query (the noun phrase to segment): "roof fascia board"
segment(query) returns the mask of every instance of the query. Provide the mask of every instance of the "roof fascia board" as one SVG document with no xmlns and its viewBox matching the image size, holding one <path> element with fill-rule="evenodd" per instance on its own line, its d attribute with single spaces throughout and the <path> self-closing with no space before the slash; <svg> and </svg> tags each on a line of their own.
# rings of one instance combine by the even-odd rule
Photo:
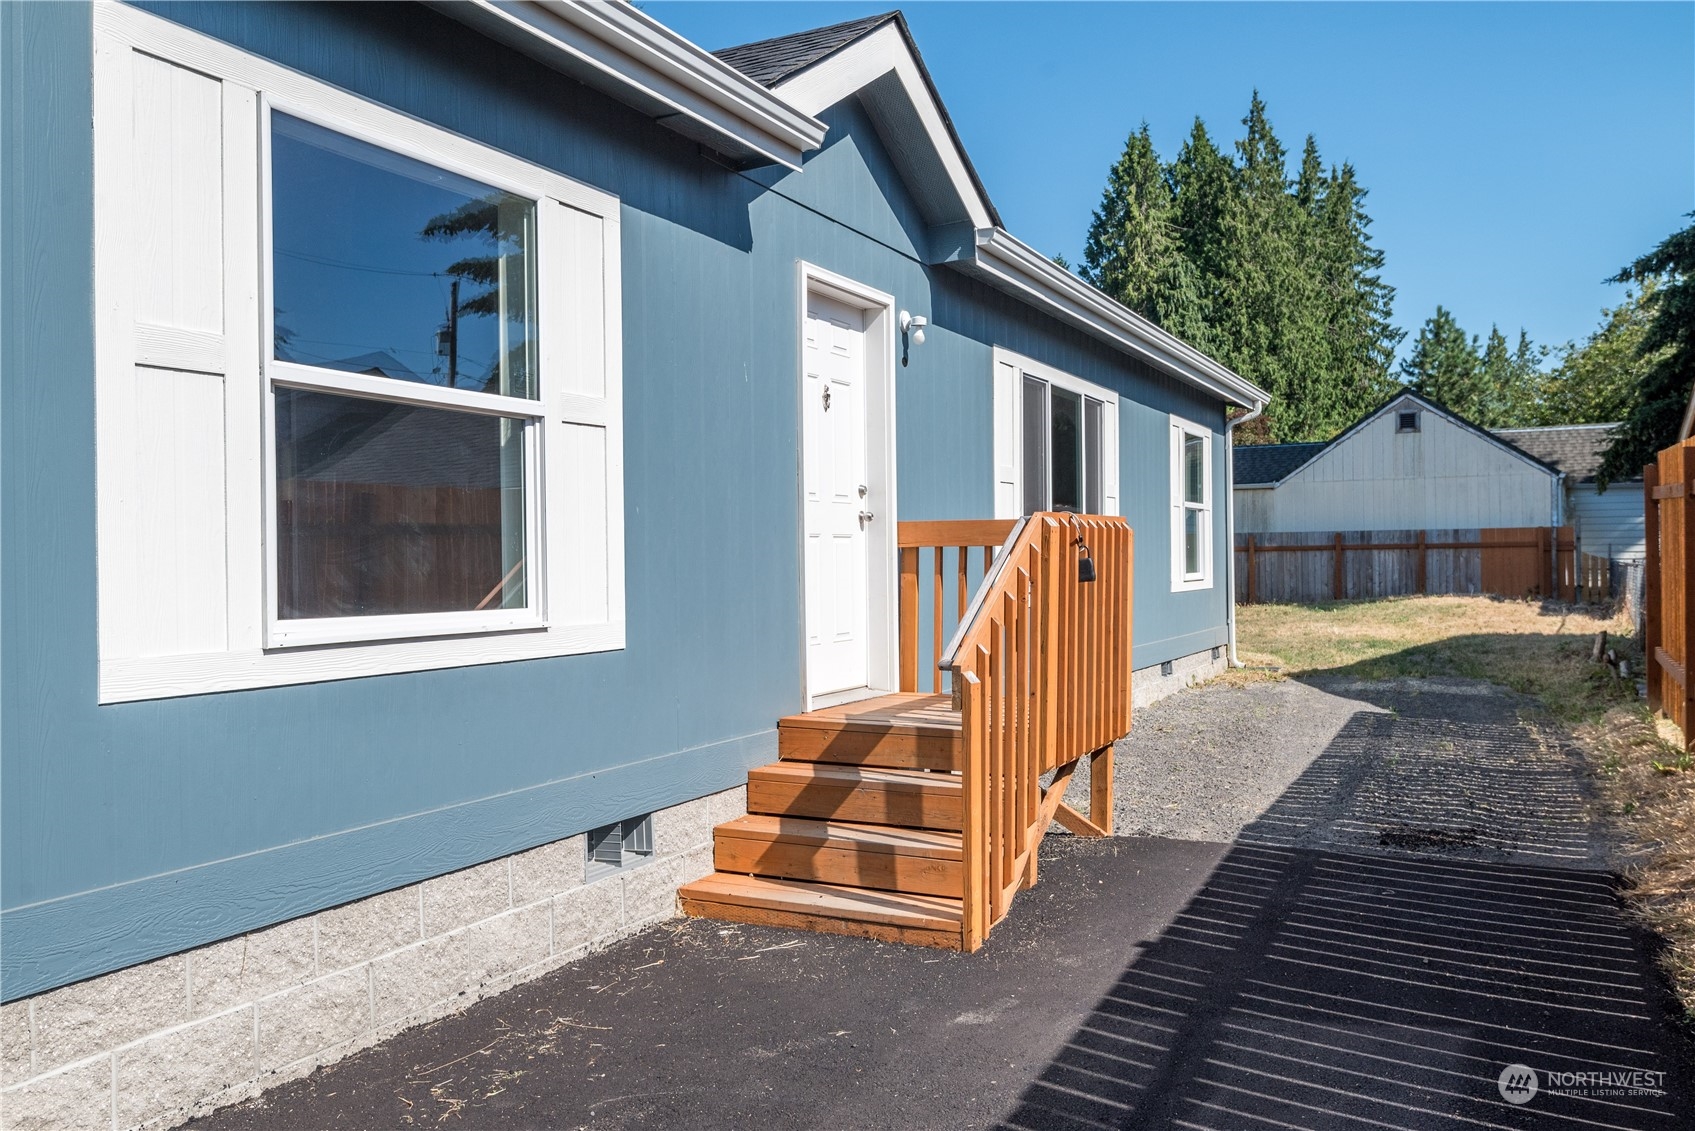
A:
<svg viewBox="0 0 1695 1131">
<path fill-rule="evenodd" d="M 978 231 L 975 258 L 953 264 L 1058 316 L 1099 338 L 1220 399 L 1252 409 L 1265 406 L 1271 398 L 1267 392 L 1118 303 L 998 227 Z"/>
<path fill-rule="evenodd" d="M 1680 442 L 1689 439 L 1695 430 L 1695 387 L 1692 386 L 1690 400 L 1681 423 L 1678 438 Z"/>
<path fill-rule="evenodd" d="M 666 126 L 739 160 L 798 169 L 805 153 L 822 145 L 828 127 L 622 0 L 590 0 L 581 4 L 556 0 L 465 0 L 434 5 L 446 14 L 590 86 L 649 113 Z"/>
<path fill-rule="evenodd" d="M 893 73 L 919 120 L 957 200 L 960 218 L 978 229 L 994 224 L 991 208 L 976 187 L 963 153 L 948 127 L 939 106 L 902 31 L 893 20 L 778 83 L 773 89 L 803 114 L 814 115 L 871 85 L 874 81 Z"/>
</svg>

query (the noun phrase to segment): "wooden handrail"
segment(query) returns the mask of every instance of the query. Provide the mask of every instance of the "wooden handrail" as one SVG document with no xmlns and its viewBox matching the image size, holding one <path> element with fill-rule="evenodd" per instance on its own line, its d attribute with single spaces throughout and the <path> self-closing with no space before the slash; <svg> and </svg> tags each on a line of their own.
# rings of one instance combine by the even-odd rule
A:
<svg viewBox="0 0 1695 1131">
<path fill-rule="evenodd" d="M 1025 519 L 994 562 L 952 647 L 950 665 L 962 715 L 963 859 L 965 880 L 962 946 L 977 950 L 993 924 L 1005 915 L 1017 890 L 1035 884 L 1038 846 L 1053 819 L 1085 835 L 1109 835 L 1111 827 L 1111 745 L 1129 730 L 1131 714 L 1131 619 L 1133 535 L 1124 518 L 1042 512 Z M 1090 813 L 1086 818 L 1062 801 L 1067 783 L 1084 756 L 1092 758 Z M 1079 578 L 1080 542 L 1088 545 L 1097 580 L 1087 584 Z M 1045 791 L 1039 781 L 1050 770 L 1056 775 Z"/>
<path fill-rule="evenodd" d="M 902 521 L 896 526 L 899 551 L 899 689 L 910 693 L 930 688 L 920 688 L 921 626 L 928 626 L 933 689 L 941 690 L 939 663 L 950 622 L 965 623 L 971 614 L 969 603 L 973 592 L 981 592 L 981 577 L 992 571 L 995 555 L 1023 519 Z M 921 578 L 927 557 L 931 582 L 928 601 L 922 593 Z"/>
<path fill-rule="evenodd" d="M 1010 557 L 1007 553 L 1021 537 L 1029 521 L 1027 517 L 1016 520 L 981 583 L 974 594 L 954 633 L 937 662 L 938 669 L 952 671 L 964 639 L 1000 578 Z"/>
</svg>

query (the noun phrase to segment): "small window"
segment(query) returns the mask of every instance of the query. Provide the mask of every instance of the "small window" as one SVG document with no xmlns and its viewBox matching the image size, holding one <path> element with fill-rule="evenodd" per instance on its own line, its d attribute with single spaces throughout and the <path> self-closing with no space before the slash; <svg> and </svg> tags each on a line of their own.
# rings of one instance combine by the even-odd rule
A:
<svg viewBox="0 0 1695 1131">
<path fill-rule="evenodd" d="M 1024 511 L 1028 514 L 1043 510 L 1078 513 L 1099 513 L 1104 503 L 1102 456 L 1102 418 L 1105 402 L 1026 373 L 1023 378 Z"/>
<path fill-rule="evenodd" d="M 1406 411 L 1397 413 L 1397 433 L 1415 433 L 1420 431 L 1420 414 L 1416 411 Z"/>
<path fill-rule="evenodd" d="M 1212 478 L 1210 458 L 1211 431 L 1203 427 L 1172 417 L 1171 490 L 1172 520 L 1172 590 L 1210 588 L 1212 581 Z"/>
<path fill-rule="evenodd" d="M 647 814 L 611 824 L 594 830 L 587 834 L 585 879 L 590 881 L 612 873 L 639 865 L 653 856 L 652 815 Z"/>
</svg>

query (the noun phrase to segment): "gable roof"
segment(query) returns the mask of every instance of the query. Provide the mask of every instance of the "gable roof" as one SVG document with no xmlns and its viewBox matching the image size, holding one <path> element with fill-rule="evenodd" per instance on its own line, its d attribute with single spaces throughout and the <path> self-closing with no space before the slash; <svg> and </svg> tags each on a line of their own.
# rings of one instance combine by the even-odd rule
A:
<svg viewBox="0 0 1695 1131">
<path fill-rule="evenodd" d="M 1495 434 L 1540 460 L 1563 471 L 1572 481 L 1593 483 L 1617 423 L 1580 425 L 1495 430 Z"/>
<path fill-rule="evenodd" d="M 958 270 L 1225 403 L 1263 410 L 1270 394 L 1221 363 L 1143 318 L 1006 232 L 963 146 L 902 15 L 898 11 L 709 53 L 627 3 L 571 3 L 566 0 L 471 0 L 441 6 L 443 12 L 643 112 L 662 125 L 700 141 L 738 166 L 775 163 L 799 172 L 806 155 L 823 147 L 829 128 L 815 115 L 848 97 L 858 97 L 929 227 L 925 262 Z"/>
<path fill-rule="evenodd" d="M 1233 486 L 1275 486 L 1318 459 L 1329 449 L 1341 443 L 1376 419 L 1409 403 L 1414 403 L 1518 458 L 1534 465 L 1551 475 L 1560 476 L 1566 474 L 1562 469 L 1502 437 L 1470 421 L 1442 405 L 1410 389 L 1405 389 L 1392 396 L 1377 408 L 1367 413 L 1337 436 L 1328 442 L 1278 445 L 1248 445 L 1234 449 L 1232 457 L 1236 467 L 1241 467 L 1244 455 L 1260 447 L 1285 449 L 1279 453 L 1264 457 L 1264 464 L 1256 464 L 1255 460 L 1262 457 L 1248 456 L 1250 465 L 1261 478 L 1249 483 L 1239 473 Z M 1268 470 L 1276 472 L 1275 478 L 1263 478 Z"/>
<path fill-rule="evenodd" d="M 1320 451 L 1329 446 L 1327 442 L 1242 445 L 1234 450 L 1235 485 L 1240 487 L 1272 485 L 1281 480 L 1308 461 Z"/>
<path fill-rule="evenodd" d="M 887 22 L 902 17 L 897 10 L 881 14 L 714 51 L 715 56 L 762 85 L 769 88 Z"/>
<path fill-rule="evenodd" d="M 879 15 L 721 50 L 713 54 L 789 101 L 811 116 L 851 95 L 857 95 L 887 148 L 903 169 L 925 218 L 936 224 L 967 222 L 975 228 L 999 227 L 1002 221 L 966 152 L 902 13 L 895 10 Z"/>
</svg>

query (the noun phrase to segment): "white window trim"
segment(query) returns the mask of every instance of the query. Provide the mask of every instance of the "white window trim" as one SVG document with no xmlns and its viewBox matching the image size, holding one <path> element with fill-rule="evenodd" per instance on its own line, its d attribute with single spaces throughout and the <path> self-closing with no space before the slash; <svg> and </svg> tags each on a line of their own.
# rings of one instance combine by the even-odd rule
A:
<svg viewBox="0 0 1695 1131">
<path fill-rule="evenodd" d="M 101 645 L 99 700 L 119 702 L 621 649 L 625 646 L 619 201 L 616 197 L 123 4 L 98 4 L 94 8 L 96 402 Z M 270 359 L 268 177 L 262 162 L 270 107 L 537 200 L 537 310 L 556 310 L 539 331 L 540 401 L 448 390 L 408 390 L 403 383 L 337 373 L 337 388 L 371 383 L 357 392 L 408 403 L 437 403 L 530 419 L 545 434 L 525 451 L 540 561 L 530 608 L 495 613 L 346 619 L 346 631 L 273 639 L 270 379 L 292 386 L 327 385 L 321 371 Z M 117 580 L 129 530 L 118 503 L 126 448 L 138 445 L 122 391 L 137 365 L 221 379 L 225 423 L 223 449 L 226 559 L 216 614 L 226 642 L 222 650 L 153 648 L 133 640 L 134 596 Z M 218 82 L 222 97 L 224 322 L 222 334 L 137 323 L 133 292 L 140 265 L 127 209 L 127 178 L 136 167 L 127 123 L 133 116 L 133 69 L 138 51 Z M 584 553 L 545 532 L 603 528 L 606 537 Z"/>
<path fill-rule="evenodd" d="M 1171 414 L 1170 431 L 1169 494 L 1171 505 L 1171 592 L 1211 589 L 1213 585 L 1213 533 L 1214 484 L 1212 452 L 1213 431 L 1204 426 Z M 1185 437 L 1200 437 L 1203 442 L 1203 505 L 1189 504 L 1184 497 L 1183 454 Z M 1201 512 L 1200 573 L 1191 575 L 1185 571 L 1184 543 L 1185 512 L 1191 509 Z"/>
<path fill-rule="evenodd" d="M 1076 377 L 1000 346 L 993 347 L 993 450 L 995 518 L 1017 518 L 1023 515 L 1024 481 L 1023 408 L 1022 379 L 1027 374 L 1055 387 L 1103 402 L 1101 445 L 1104 451 L 1101 463 L 1103 511 L 1113 515 L 1121 514 L 1120 495 L 1122 449 L 1119 440 L 1119 395 L 1111 390 Z"/>
</svg>

